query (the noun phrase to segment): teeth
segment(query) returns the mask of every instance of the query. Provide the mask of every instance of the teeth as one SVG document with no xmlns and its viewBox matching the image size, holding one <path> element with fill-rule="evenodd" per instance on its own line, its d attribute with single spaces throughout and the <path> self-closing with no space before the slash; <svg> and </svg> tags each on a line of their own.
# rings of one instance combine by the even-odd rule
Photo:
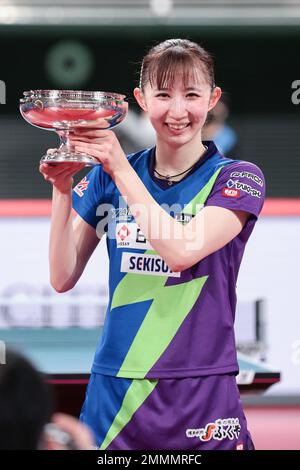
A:
<svg viewBox="0 0 300 470">
<path fill-rule="evenodd" d="M 188 122 L 187 124 L 180 124 L 182 125 L 174 124 L 168 124 L 167 122 L 168 127 L 172 128 L 170 129 L 178 130 L 182 129 L 188 126 Z"/>
</svg>

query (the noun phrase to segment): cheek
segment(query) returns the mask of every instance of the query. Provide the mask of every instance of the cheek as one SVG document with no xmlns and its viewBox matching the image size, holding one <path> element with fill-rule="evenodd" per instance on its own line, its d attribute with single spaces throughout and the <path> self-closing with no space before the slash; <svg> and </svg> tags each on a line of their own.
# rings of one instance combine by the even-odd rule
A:
<svg viewBox="0 0 300 470">
<path fill-rule="evenodd" d="M 166 106 L 165 106 L 162 104 L 158 104 L 155 106 L 151 107 L 151 109 L 148 109 L 148 114 L 149 118 L 152 123 L 157 123 L 157 122 L 162 120 L 166 114 L 167 112 Z"/>
<path fill-rule="evenodd" d="M 198 123 L 204 123 L 206 120 L 207 115 L 208 111 L 207 106 L 196 106 L 192 108 L 194 109 L 190 109 L 190 113 L 192 117 L 193 115 L 193 120 Z"/>
<path fill-rule="evenodd" d="M 161 128 L 161 119 L 159 119 L 156 117 L 152 115 L 148 117 L 150 118 L 149 119 L 152 126 L 155 131 L 159 132 Z"/>
<path fill-rule="evenodd" d="M 204 124 L 206 120 L 207 116 L 207 111 L 203 111 L 203 112 L 198 114 L 197 118 L 197 122 L 202 123 L 200 124 Z"/>
</svg>

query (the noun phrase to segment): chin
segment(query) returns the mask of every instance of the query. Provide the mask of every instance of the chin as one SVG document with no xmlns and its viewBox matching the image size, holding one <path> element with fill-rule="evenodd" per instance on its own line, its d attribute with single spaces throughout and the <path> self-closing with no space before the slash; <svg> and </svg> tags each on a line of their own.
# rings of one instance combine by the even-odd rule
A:
<svg viewBox="0 0 300 470">
<path fill-rule="evenodd" d="M 188 144 L 193 140 L 191 139 L 180 139 L 176 138 L 178 139 L 169 139 L 165 142 L 170 146 L 175 148 L 177 147 L 181 147 Z"/>
</svg>

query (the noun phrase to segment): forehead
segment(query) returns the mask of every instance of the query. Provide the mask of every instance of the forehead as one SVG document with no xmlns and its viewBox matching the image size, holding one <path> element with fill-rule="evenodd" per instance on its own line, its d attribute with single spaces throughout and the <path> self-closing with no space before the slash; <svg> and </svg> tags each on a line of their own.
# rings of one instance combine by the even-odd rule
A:
<svg viewBox="0 0 300 470">
<path fill-rule="evenodd" d="M 202 88 L 210 83 L 206 72 L 200 63 L 198 64 L 189 64 L 192 65 L 188 67 L 181 64 L 170 64 L 170 66 L 162 68 L 156 67 L 149 72 L 149 82 L 151 87 L 160 89 L 167 88 L 180 88 L 184 89 L 193 88 Z"/>
</svg>

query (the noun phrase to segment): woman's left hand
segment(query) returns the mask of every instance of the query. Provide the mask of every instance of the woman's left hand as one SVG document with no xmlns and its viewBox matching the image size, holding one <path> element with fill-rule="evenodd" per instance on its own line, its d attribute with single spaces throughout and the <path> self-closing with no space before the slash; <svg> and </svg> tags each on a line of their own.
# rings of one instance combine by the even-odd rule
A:
<svg viewBox="0 0 300 470">
<path fill-rule="evenodd" d="M 102 164 L 104 171 L 108 173 L 113 178 L 114 178 L 116 171 L 128 170 L 129 166 L 131 168 L 126 156 L 114 132 L 110 130 L 76 130 L 74 134 L 70 136 L 70 142 L 74 145 L 76 150 L 80 152 L 85 152 L 93 156 Z"/>
</svg>

